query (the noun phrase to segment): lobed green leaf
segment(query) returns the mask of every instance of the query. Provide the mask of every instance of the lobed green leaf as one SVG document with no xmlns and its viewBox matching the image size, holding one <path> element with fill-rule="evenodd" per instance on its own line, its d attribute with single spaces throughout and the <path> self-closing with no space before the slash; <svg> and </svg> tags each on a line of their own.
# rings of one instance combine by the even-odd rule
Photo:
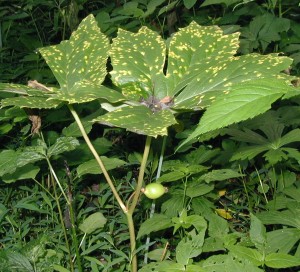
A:
<svg viewBox="0 0 300 272">
<path fill-rule="evenodd" d="M 113 39 L 112 49 L 111 49 L 110 53 L 113 70 L 110 74 L 111 74 L 113 82 L 122 89 L 123 94 L 130 99 L 137 100 L 142 97 L 146 98 L 151 95 L 157 96 L 157 92 L 161 87 L 161 78 L 163 75 L 163 69 L 165 62 L 166 45 L 160 35 L 146 27 L 142 27 L 137 33 L 134 33 L 120 29 L 117 38 Z M 160 98 L 164 98 L 163 94 Z"/>
<path fill-rule="evenodd" d="M 107 73 L 106 66 L 110 46 L 108 38 L 101 32 L 93 15 L 90 15 L 82 21 L 77 30 L 73 32 L 69 40 L 63 41 L 58 45 L 46 47 L 39 50 L 45 60 L 51 69 L 61 88 L 55 99 L 66 101 L 72 103 L 80 103 L 90 101 L 100 97 L 109 98 L 114 95 L 111 90 L 108 90 L 101 85 L 104 80 Z"/>
</svg>

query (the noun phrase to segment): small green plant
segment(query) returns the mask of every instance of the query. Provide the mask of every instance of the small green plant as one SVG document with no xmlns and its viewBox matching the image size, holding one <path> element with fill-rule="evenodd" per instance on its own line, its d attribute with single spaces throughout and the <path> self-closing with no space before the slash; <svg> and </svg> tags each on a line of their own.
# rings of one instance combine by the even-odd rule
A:
<svg viewBox="0 0 300 272">
<path fill-rule="evenodd" d="M 294 78 L 281 72 L 291 64 L 291 59 L 273 54 L 263 56 L 256 54 L 236 56 L 239 33 L 225 35 L 221 29 L 215 26 L 204 27 L 192 22 L 188 27 L 180 29 L 167 43 L 160 35 L 146 27 L 142 27 L 138 32 L 134 33 L 120 29 L 117 36 L 111 43 L 107 37 L 101 33 L 93 16 L 91 15 L 82 21 L 78 28 L 69 39 L 56 45 L 38 49 L 51 69 L 58 83 L 58 87 L 48 87 L 36 81 L 29 82 L 29 86 L 17 84 L 0 84 L 0 89 L 4 92 L 18 94 L 23 96 L 1 99 L 1 107 L 16 106 L 23 108 L 51 109 L 67 107 L 74 119 L 82 136 L 94 159 L 83 164 L 76 170 L 82 173 L 102 173 L 123 214 L 126 218 L 130 241 L 130 255 L 128 259 L 132 272 L 136 272 L 138 268 L 136 231 L 133 216 L 139 202 L 141 195 L 147 163 L 153 138 L 168 135 L 168 128 L 177 123 L 176 118 L 181 112 L 201 110 L 206 110 L 198 126 L 188 138 L 181 143 L 180 147 L 201 135 L 256 116 L 268 110 L 272 103 L 284 96 L 289 97 L 297 95 L 299 91 L 290 83 Z M 136 183 L 133 187 L 133 193 L 124 200 L 108 170 L 123 164 L 120 160 L 100 156 L 88 134 L 91 123 L 120 127 L 132 132 L 146 136 L 144 148 Z M 69 210 L 78 271 L 83 271 L 81 259 L 71 191 L 64 188 L 49 159 L 76 148 L 80 143 L 75 137 L 59 137 L 54 144 L 48 147 L 43 139 L 21 151 L 5 150 L 1 153 L 2 176 L 17 172 L 27 178 L 34 178 L 40 168 L 30 165 L 40 160 L 46 160 L 51 177 L 52 186 L 58 185 Z M 153 217 L 162 229 L 161 223 L 168 221 L 164 228 L 174 225 L 176 229 L 182 228 L 190 234 L 183 236 L 177 247 L 176 258 L 180 268 L 189 266 L 189 260 L 199 256 L 202 252 L 207 223 L 201 215 L 189 215 L 181 208 L 179 218 L 161 220 L 163 216 Z M 107 113 L 99 112 L 99 116 L 95 116 L 83 122 L 78 113 L 76 105 L 92 102 L 96 100 Z M 107 221 L 99 212 L 85 220 L 78 228 L 87 235 Z M 192 167 L 187 171 L 182 171 L 181 177 L 203 171 L 203 167 Z M 111 82 L 107 85 L 107 62 L 109 57 L 112 68 L 110 75 Z M 145 223 L 139 231 L 138 238 L 149 233 L 144 231 Z M 213 187 L 203 185 L 203 190 L 209 192 Z M 166 176 L 161 176 L 160 181 L 167 181 Z M 195 197 L 191 188 L 189 192 L 191 198 Z M 160 195 L 165 192 L 159 184 Z M 59 207 L 59 198 L 56 194 L 57 207 Z M 70 260 L 70 270 L 75 270 Z M 191 226 L 194 230 L 188 231 Z M 60 215 L 62 222 L 62 211 Z"/>
<path fill-rule="evenodd" d="M 269 112 L 243 124 L 245 129 L 230 128 L 223 130 L 226 134 L 230 135 L 232 139 L 242 143 L 247 143 L 247 145 L 241 146 L 233 155 L 231 159 L 232 161 L 237 160 L 250 160 L 263 153 L 263 155 L 269 166 L 271 166 L 287 160 L 294 160 L 299 161 L 300 157 L 300 154 L 296 148 L 291 147 L 296 142 L 300 141 L 299 129 L 293 129 L 284 134 L 286 129 L 284 123 L 279 121 L 280 117 L 278 113 L 274 112 Z M 252 127 L 260 131 L 259 132 L 253 131 Z"/>
</svg>

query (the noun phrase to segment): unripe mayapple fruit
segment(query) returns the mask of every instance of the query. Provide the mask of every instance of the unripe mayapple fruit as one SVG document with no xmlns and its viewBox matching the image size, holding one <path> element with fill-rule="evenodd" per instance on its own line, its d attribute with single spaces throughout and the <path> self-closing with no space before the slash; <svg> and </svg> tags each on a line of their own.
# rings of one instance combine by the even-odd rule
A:
<svg viewBox="0 0 300 272">
<path fill-rule="evenodd" d="M 167 191 L 165 187 L 162 184 L 158 183 L 151 183 L 146 186 L 146 187 L 142 189 L 142 191 L 148 198 L 152 199 L 156 199 L 160 197 Z"/>
</svg>

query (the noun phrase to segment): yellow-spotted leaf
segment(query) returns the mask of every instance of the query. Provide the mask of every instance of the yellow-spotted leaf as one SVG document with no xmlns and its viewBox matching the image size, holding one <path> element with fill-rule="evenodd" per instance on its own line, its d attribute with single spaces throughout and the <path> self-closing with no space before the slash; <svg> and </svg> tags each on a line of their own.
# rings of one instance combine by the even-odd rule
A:
<svg viewBox="0 0 300 272">
<path fill-rule="evenodd" d="M 0 83 L 0 91 L 3 92 L 15 94 L 20 95 L 28 95 L 28 91 L 32 90 L 36 90 L 28 86 L 19 84 L 14 84 Z"/>
<path fill-rule="evenodd" d="M 61 92 L 56 93 L 52 97 L 52 99 L 67 102 L 71 104 L 75 103 L 79 103 L 88 102 L 96 99 L 97 98 L 102 98 L 109 101 L 113 103 L 121 101 L 125 99 L 125 97 L 119 92 L 115 90 L 106 87 L 102 85 L 99 85 L 88 82 L 84 80 L 80 82 L 76 82 L 72 88 L 71 89 L 69 93 Z"/>
<path fill-rule="evenodd" d="M 291 91 L 291 86 L 286 82 L 287 78 L 284 74 L 280 77 L 274 77 L 277 75 L 283 70 L 291 64 L 291 59 L 284 57 L 279 57 L 274 54 L 263 56 L 255 54 L 238 57 L 235 57 L 227 55 L 227 57 L 212 59 L 196 65 L 192 68 L 193 72 L 188 75 L 188 83 L 186 78 L 182 83 L 180 83 L 176 89 L 184 88 L 183 83 L 187 83 L 184 89 L 176 98 L 174 108 L 179 109 L 203 109 L 208 107 L 221 96 L 226 100 L 229 100 L 229 96 L 226 95 L 241 89 L 240 85 L 248 82 L 252 82 L 253 92 L 254 95 L 256 87 L 260 88 L 260 82 L 255 80 L 265 79 L 265 86 L 267 90 L 272 90 L 273 81 L 284 83 L 280 86 L 283 87 L 281 94 Z"/>
<path fill-rule="evenodd" d="M 77 30 L 73 32 L 69 40 L 63 41 L 57 45 L 40 48 L 39 51 L 51 69 L 59 84 L 60 89 L 43 87 L 44 90 L 39 90 L 31 87 L 15 84 L 0 84 L 0 91 L 23 95 L 22 97 L 14 98 L 9 98 L 2 100 L 1 105 L 6 106 L 16 105 L 21 107 L 38 108 L 53 108 L 58 106 L 61 102 L 70 103 L 82 103 L 101 98 L 112 103 L 118 102 L 126 99 L 120 92 L 110 89 L 102 85 L 107 73 L 107 60 L 109 55 L 110 45 L 109 39 L 101 32 L 93 15 L 90 15 L 82 21 Z"/>
<path fill-rule="evenodd" d="M 111 99 L 113 103 L 122 99 L 118 93 L 114 96 L 111 91 L 101 85 L 107 73 L 106 66 L 110 44 L 108 39 L 105 35 L 101 33 L 96 21 L 92 14 L 82 21 L 77 30 L 73 32 L 69 40 L 63 41 L 60 44 L 43 48 L 39 50 L 54 74 L 60 86 L 60 90 L 54 98 L 71 103 L 78 103 L 87 102 L 98 98 Z"/>
<path fill-rule="evenodd" d="M 113 69 L 111 73 L 113 82 L 121 89 L 123 94 L 130 100 L 142 104 L 151 109 L 153 103 L 148 100 L 161 101 L 168 97 L 168 101 L 160 110 L 164 111 L 199 110 L 208 108 L 199 126 L 183 144 L 195 138 L 199 135 L 253 117 L 266 111 L 272 103 L 293 89 L 290 83 L 293 78 L 280 72 L 291 66 L 292 60 L 286 57 L 281 57 L 276 54 L 271 54 L 264 56 L 257 54 L 250 54 L 243 56 L 235 56 L 239 45 L 239 33 L 225 35 L 218 26 L 201 26 L 194 22 L 188 26 L 181 29 L 171 37 L 167 44 L 158 34 L 143 26 L 137 33 L 120 30 L 117 37 L 113 40 L 112 49 L 110 53 Z M 128 107 L 125 112 L 132 118 L 136 118 L 135 114 L 131 115 L 129 111 L 134 107 Z M 113 122 L 110 117 L 107 123 L 119 126 L 119 120 Z M 120 125 L 127 128 L 127 124 Z M 108 114 L 112 117 L 112 111 Z M 168 127 L 166 123 L 164 130 Z M 102 121 L 107 117 L 103 116 Z M 146 119 L 151 123 L 151 119 Z"/>
<path fill-rule="evenodd" d="M 166 46 L 164 41 L 160 35 L 146 27 L 142 27 L 138 33 L 134 33 L 120 29 L 117 37 L 113 41 L 112 48 L 110 53 L 113 70 L 111 73 L 112 79 L 116 85 L 122 88 L 123 93 L 127 98 L 137 100 L 141 98 L 141 97 L 146 98 L 153 94 L 160 99 L 164 97 L 163 84 L 164 79 L 163 70 L 165 64 L 166 52 Z M 163 93 L 160 97 L 159 93 Z"/>
<path fill-rule="evenodd" d="M 1 107 L 12 106 L 17 106 L 23 108 L 23 107 L 30 108 L 47 109 L 54 108 L 58 107 L 61 103 L 61 101 L 55 100 L 49 100 L 49 98 L 45 97 L 34 97 L 27 96 L 23 97 L 17 97 L 2 99 L 1 102 Z"/>
<path fill-rule="evenodd" d="M 70 39 L 59 44 L 39 49 L 57 79 L 61 89 L 45 94 L 35 93 L 31 90 L 10 86 L 10 91 L 27 97 L 13 100 L 4 99 L 1 106 L 16 105 L 33 108 L 32 104 L 39 104 L 41 108 L 57 107 L 60 101 L 66 103 L 83 103 L 99 98 L 103 99 L 111 105 L 111 111 L 93 121 L 124 128 L 130 131 L 151 136 L 166 135 L 168 127 L 177 124 L 173 114 L 182 111 L 207 109 L 197 128 L 182 145 L 193 140 L 203 134 L 256 116 L 268 110 L 272 103 L 286 94 L 295 96 L 295 88 L 291 83 L 293 77 L 280 73 L 291 65 L 292 59 L 274 54 L 265 55 L 253 54 L 237 56 L 239 32 L 226 35 L 218 26 L 201 26 L 194 22 L 178 31 L 167 42 L 157 33 L 143 26 L 136 34 L 120 29 L 111 46 L 108 38 L 101 33 L 93 16 L 89 15 L 81 23 Z M 120 91 L 102 86 L 107 73 L 107 60 L 109 56 L 112 64 L 111 79 Z"/>
<path fill-rule="evenodd" d="M 218 64 L 225 59 L 232 58 L 239 46 L 238 41 L 239 33 L 224 35 L 222 30 L 216 26 L 201 26 L 194 22 L 174 34 L 170 42 L 169 48 L 167 77 L 170 84 L 170 89 L 168 95 L 175 95 L 194 80 L 202 76 L 206 76 L 206 82 L 208 77 L 205 75 L 205 71 L 210 67 Z M 198 79 L 197 82 L 202 81 Z"/>
<path fill-rule="evenodd" d="M 171 112 L 167 110 L 161 110 L 154 112 L 150 109 L 145 106 L 129 106 L 127 107 L 123 107 L 94 119 L 93 122 L 97 122 L 111 126 L 115 126 L 125 128 L 130 131 L 140 134 L 156 137 L 159 135 L 167 135 L 167 128 L 172 125 L 176 124 L 176 120 Z"/>
<path fill-rule="evenodd" d="M 59 101 L 54 99 L 50 101 L 49 100 L 55 92 L 57 90 L 54 88 L 49 88 L 48 91 L 43 90 L 30 87 L 25 85 L 17 84 L 12 84 L 0 83 L 0 91 L 13 94 L 21 95 L 17 97 L 6 98 L 1 100 L 1 107 L 12 106 L 16 106 L 21 107 L 45 109 L 50 108 L 54 108 L 60 105 L 62 103 Z"/>
</svg>

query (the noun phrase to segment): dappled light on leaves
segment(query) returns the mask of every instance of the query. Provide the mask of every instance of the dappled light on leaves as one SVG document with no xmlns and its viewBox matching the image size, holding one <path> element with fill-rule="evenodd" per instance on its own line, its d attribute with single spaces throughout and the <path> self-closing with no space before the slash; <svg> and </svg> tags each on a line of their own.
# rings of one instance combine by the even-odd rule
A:
<svg viewBox="0 0 300 272">
<path fill-rule="evenodd" d="M 258 115 L 269 109 L 272 103 L 284 95 L 296 95 L 295 88 L 291 83 L 294 78 L 280 72 L 291 66 L 292 59 L 274 54 L 265 55 L 253 54 L 236 56 L 239 45 L 239 33 L 226 34 L 217 26 L 201 26 L 194 22 L 174 34 L 167 42 L 157 33 L 144 26 L 136 33 L 120 29 L 116 38 L 110 43 L 107 37 L 101 33 L 93 16 L 89 15 L 81 23 L 70 39 L 54 46 L 45 47 L 39 50 L 56 77 L 61 88 L 48 91 L 24 88 L 20 85 L 0 85 L 1 90 L 26 95 L 18 98 L 9 98 L 2 100 L 2 106 L 17 105 L 21 107 L 54 108 L 63 103 L 83 103 L 98 99 L 103 99 L 109 112 L 92 120 L 111 126 L 121 127 L 133 132 L 150 136 L 167 135 L 167 128 L 177 123 L 173 115 L 183 111 L 191 111 L 207 109 L 198 127 L 183 144 L 196 138 L 200 135 Z M 104 86 L 103 82 L 107 75 L 107 63 L 109 57 L 113 68 L 110 74 L 112 82 L 119 90 Z"/>
</svg>

